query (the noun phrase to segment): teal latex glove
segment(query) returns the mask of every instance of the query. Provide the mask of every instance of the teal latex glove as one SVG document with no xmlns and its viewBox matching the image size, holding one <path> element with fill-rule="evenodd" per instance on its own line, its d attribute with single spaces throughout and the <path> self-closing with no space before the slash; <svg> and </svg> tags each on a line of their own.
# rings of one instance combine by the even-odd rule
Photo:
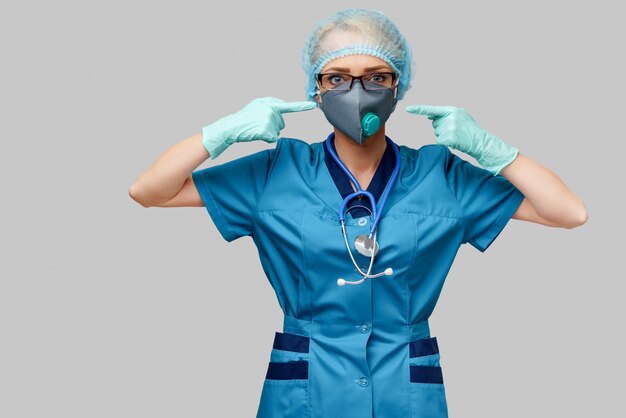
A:
<svg viewBox="0 0 626 418">
<path fill-rule="evenodd" d="M 475 158 L 482 167 L 496 175 L 517 157 L 518 149 L 480 127 L 476 122 L 464 109 L 451 106 L 412 105 L 406 107 L 407 112 L 418 115 L 425 115 L 430 119 L 435 130 L 436 142 L 459 150 Z"/>
<path fill-rule="evenodd" d="M 246 142 L 256 140 L 261 140 L 271 143 L 277 141 L 279 133 L 286 126 L 281 113 L 303 111 L 312 109 L 317 107 L 317 103 L 309 101 L 299 102 L 286 102 L 280 99 L 271 97 L 255 98 L 237 112 L 226 116 L 209 125 L 202 128 L 203 144 L 209 153 L 211 159 L 215 159 L 227 148 L 235 142 Z"/>
</svg>

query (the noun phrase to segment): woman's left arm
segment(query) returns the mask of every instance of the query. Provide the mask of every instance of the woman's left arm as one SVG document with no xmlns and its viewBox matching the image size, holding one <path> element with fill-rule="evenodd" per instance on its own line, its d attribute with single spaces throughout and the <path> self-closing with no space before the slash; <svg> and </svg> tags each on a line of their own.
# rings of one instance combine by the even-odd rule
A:
<svg viewBox="0 0 626 418">
<path fill-rule="evenodd" d="M 500 170 L 499 174 L 506 178 L 523 193 L 525 197 L 520 206 L 512 217 L 515 219 L 533 222 L 548 226 L 571 229 L 582 225 L 587 221 L 588 215 L 583 202 L 576 194 L 569 190 L 563 181 L 549 169 L 518 152 L 517 157 L 509 164 Z"/>
<path fill-rule="evenodd" d="M 563 181 L 549 169 L 519 153 L 518 149 L 480 127 L 472 117 L 462 108 L 451 106 L 412 105 L 405 108 L 409 113 L 426 116 L 432 121 L 437 143 L 462 151 L 476 159 L 482 167 L 496 175 L 500 174 L 512 183 L 525 197 L 512 218 L 550 226 L 570 229 L 584 224 L 588 218 L 587 212 L 581 199 L 567 188 Z"/>
</svg>

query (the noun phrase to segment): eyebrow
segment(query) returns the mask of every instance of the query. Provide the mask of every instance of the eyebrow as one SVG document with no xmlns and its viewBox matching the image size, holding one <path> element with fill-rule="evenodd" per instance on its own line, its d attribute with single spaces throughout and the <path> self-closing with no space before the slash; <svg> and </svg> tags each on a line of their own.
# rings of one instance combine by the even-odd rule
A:
<svg viewBox="0 0 626 418">
<path fill-rule="evenodd" d="M 379 66 L 369 67 L 365 68 L 364 71 L 369 71 L 378 69 L 383 68 L 389 69 L 389 67 L 385 65 L 377 65 Z M 348 72 L 351 70 L 348 68 L 333 67 L 328 69 L 327 70 L 327 71 L 331 71 L 332 70 Z"/>
</svg>

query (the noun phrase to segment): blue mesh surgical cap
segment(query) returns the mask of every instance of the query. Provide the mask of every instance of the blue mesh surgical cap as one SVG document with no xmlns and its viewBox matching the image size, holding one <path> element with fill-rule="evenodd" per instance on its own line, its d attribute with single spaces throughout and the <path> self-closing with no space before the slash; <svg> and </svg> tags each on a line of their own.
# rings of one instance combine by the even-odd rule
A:
<svg viewBox="0 0 626 418">
<path fill-rule="evenodd" d="M 306 89 L 308 100 L 313 101 L 317 90 L 316 81 L 316 76 L 328 62 L 342 56 L 358 54 L 372 55 L 385 61 L 400 75 L 398 84 L 397 99 L 401 100 L 404 96 L 405 92 L 410 89 L 415 70 L 415 65 L 410 46 L 396 25 L 386 16 L 382 12 L 375 10 L 350 8 L 338 12 L 332 16 L 318 21 L 306 40 L 302 53 L 302 66 L 308 78 Z"/>
</svg>

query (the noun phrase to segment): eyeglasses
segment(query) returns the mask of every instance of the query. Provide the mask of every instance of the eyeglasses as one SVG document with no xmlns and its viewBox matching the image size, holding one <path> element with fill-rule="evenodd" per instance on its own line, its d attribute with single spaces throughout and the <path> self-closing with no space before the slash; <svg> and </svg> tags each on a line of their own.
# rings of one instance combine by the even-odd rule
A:
<svg viewBox="0 0 626 418">
<path fill-rule="evenodd" d="M 358 76 L 353 76 L 349 74 L 341 73 L 323 73 L 317 74 L 317 80 L 322 87 L 327 90 L 351 90 L 354 80 L 360 80 L 362 87 L 366 90 L 379 90 L 387 88 L 391 88 L 395 86 L 395 82 L 398 78 L 398 74 L 394 72 L 385 72 L 381 73 L 375 73 Z"/>
</svg>

